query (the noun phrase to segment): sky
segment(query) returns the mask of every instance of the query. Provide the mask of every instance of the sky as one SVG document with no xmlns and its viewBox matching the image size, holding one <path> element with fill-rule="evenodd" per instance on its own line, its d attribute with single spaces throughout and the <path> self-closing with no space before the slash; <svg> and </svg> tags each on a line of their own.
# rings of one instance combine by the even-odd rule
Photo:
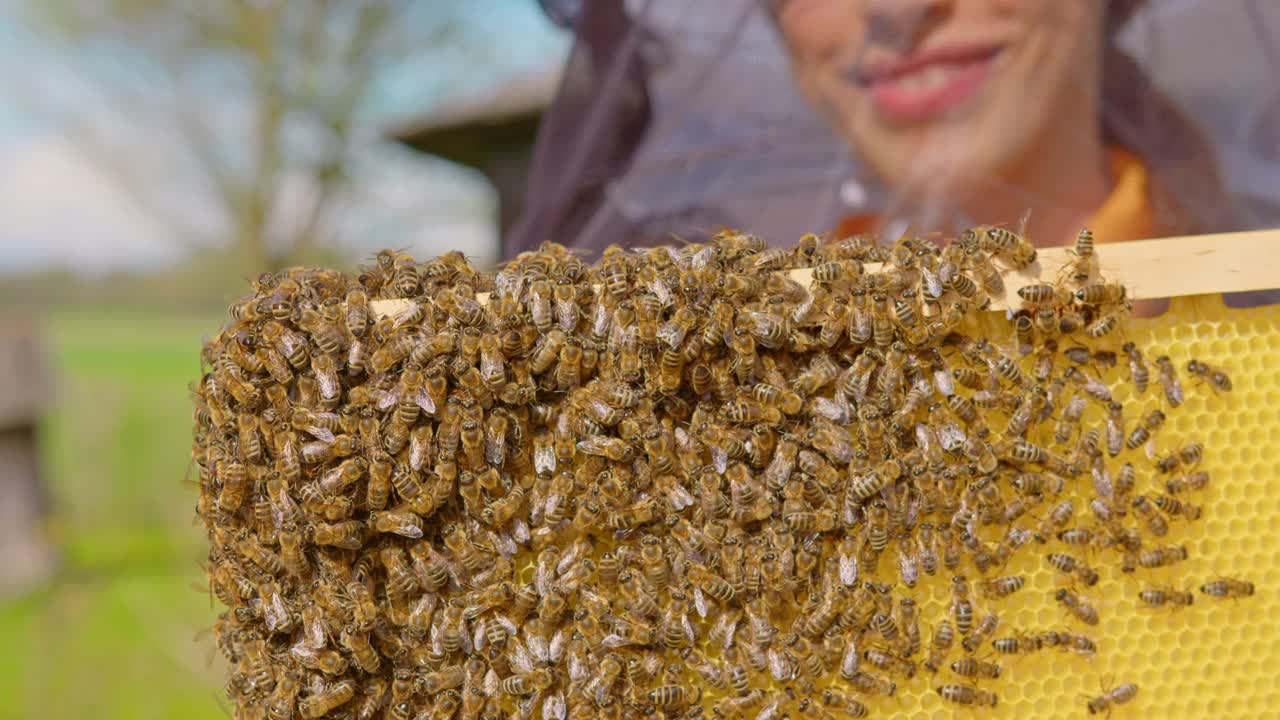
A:
<svg viewBox="0 0 1280 720">
<path fill-rule="evenodd" d="M 104 122 L 116 132 L 137 163 L 162 162 L 168 150 L 158 146 L 143 117 L 126 117 L 86 99 L 96 91 L 82 80 L 94 57 L 62 51 L 27 23 L 18 3 L 39 0 L 0 0 L 0 274 L 59 269 L 91 274 L 117 270 L 159 268 L 182 259 L 187 251 L 145 205 L 160 192 L 178 213 L 197 222 L 210 215 L 200 193 L 181 182 L 139 188 L 145 200 L 120 185 L 85 140 L 80 126 Z M 483 261 L 496 254 L 492 193 L 479 175 L 385 142 L 374 142 L 360 152 L 354 167 L 361 187 L 360 197 L 346 200 L 338 244 L 362 256 L 388 244 L 390 225 L 402 235 L 395 239 L 424 257 L 459 246 Z M 382 130 L 428 112 L 433 105 L 484 91 L 511 78 L 557 63 L 568 50 L 568 38 L 544 18 L 535 0 L 454 0 L 454 38 L 462 51 L 418 57 L 393 68 L 375 88 L 360 133 L 378 139 Z M 309 189 L 287 177 L 281 190 L 289 201 L 305 202 Z M 234 99 L 220 98 L 203 112 L 237 115 Z M 48 110 L 70 97 L 83 117 Z M 141 176 L 151 182 L 164 177 L 153 173 Z"/>
</svg>

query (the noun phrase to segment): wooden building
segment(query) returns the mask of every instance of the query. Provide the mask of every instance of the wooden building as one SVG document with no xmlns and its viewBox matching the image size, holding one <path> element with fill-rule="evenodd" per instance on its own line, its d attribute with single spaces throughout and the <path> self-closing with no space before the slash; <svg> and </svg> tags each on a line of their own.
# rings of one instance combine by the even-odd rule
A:
<svg viewBox="0 0 1280 720">
<path fill-rule="evenodd" d="M 554 96 L 561 77 L 561 66 L 557 63 L 533 73 L 517 77 L 481 94 L 444 101 L 438 109 L 389 129 L 389 136 L 415 149 L 481 171 L 497 191 L 499 209 L 498 226 L 501 234 L 505 234 L 522 212 L 526 181 L 540 118 Z"/>
</svg>

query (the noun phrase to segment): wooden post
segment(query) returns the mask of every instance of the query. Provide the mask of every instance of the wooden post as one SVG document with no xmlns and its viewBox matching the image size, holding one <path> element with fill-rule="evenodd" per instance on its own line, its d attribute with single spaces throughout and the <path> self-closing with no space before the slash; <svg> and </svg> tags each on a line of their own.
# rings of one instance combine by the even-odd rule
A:
<svg viewBox="0 0 1280 720">
<path fill-rule="evenodd" d="M 40 469 L 37 443 L 38 421 L 49 404 L 53 385 L 35 322 L 26 316 L 4 315 L 0 317 L 0 559 L 0 599 L 26 591 L 49 579 L 56 566 L 56 554 L 44 530 L 49 508 L 49 502 Z"/>
</svg>

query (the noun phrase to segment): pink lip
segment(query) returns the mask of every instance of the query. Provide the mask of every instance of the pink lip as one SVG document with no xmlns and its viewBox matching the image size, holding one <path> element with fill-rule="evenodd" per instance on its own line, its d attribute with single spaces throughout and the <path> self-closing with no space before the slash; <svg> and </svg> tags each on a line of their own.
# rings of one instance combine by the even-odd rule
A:
<svg viewBox="0 0 1280 720">
<path fill-rule="evenodd" d="M 877 111 L 889 119 L 901 122 L 922 121 L 942 115 L 965 103 L 974 96 L 988 75 L 992 62 L 999 52 L 999 48 L 986 47 L 944 48 L 920 52 L 892 61 L 869 61 L 858 70 L 858 83 L 866 87 Z M 945 66 L 948 73 L 943 81 L 915 87 L 901 83 L 903 78 L 918 72 L 928 73 L 933 66 Z"/>
</svg>

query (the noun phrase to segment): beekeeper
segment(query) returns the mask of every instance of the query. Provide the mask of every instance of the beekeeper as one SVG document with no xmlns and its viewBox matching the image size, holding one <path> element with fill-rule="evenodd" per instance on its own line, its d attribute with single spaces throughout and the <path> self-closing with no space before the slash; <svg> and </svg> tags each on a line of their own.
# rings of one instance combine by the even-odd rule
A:
<svg viewBox="0 0 1280 720">
<path fill-rule="evenodd" d="M 677 237 L 694 241 L 723 225 L 746 228 L 784 244 L 806 231 L 881 232 L 891 236 L 905 228 L 951 231 L 974 224 L 1021 225 L 1037 245 L 1067 244 L 1086 225 L 1101 242 L 1275 225 L 1280 174 L 1273 150 L 1280 97 L 1269 75 L 1277 57 L 1269 38 L 1280 26 L 1280 2 L 1186 0 L 719 0 L 713 3 L 670 0 L 542 0 L 549 15 L 575 31 L 576 41 L 559 96 L 544 119 L 531 173 L 528 212 L 509 239 L 508 255 L 548 238 L 595 250 L 612 243 L 640 245 Z"/>
</svg>

